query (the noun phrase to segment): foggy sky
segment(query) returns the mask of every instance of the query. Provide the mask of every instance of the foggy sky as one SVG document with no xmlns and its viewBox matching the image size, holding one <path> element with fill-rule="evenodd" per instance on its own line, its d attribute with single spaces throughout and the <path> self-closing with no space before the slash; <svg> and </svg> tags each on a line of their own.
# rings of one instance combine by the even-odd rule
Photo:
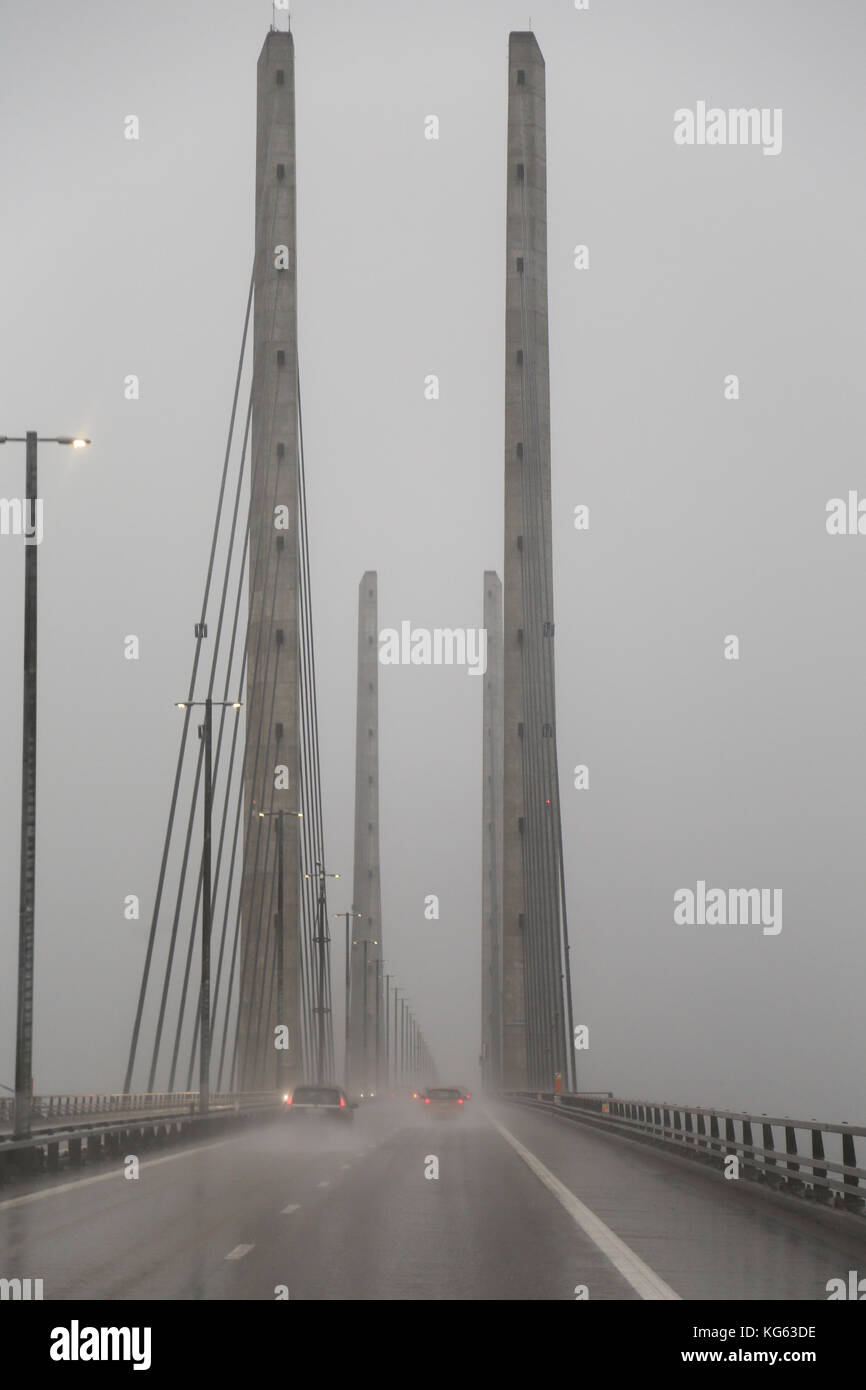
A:
<svg viewBox="0 0 866 1390">
<path fill-rule="evenodd" d="M 587 13 L 562 0 L 534 0 L 531 20 L 547 66 L 551 407 L 558 740 L 576 1021 L 590 1026 L 590 1052 L 578 1056 L 580 1086 L 655 1099 L 863 1122 L 864 677 L 861 606 L 866 538 L 827 536 L 825 504 L 866 484 L 862 457 L 864 13 L 849 2 L 592 0 Z M 37 1092 L 120 1088 L 152 903 L 193 643 L 201 597 L 253 247 L 256 60 L 272 17 L 270 3 L 46 4 L 0 6 L 3 227 L 0 434 L 83 432 L 95 441 L 84 457 L 46 444 L 40 451 L 40 685 L 35 1076 Z M 379 572 L 379 626 L 480 627 L 483 570 L 502 568 L 506 36 L 530 17 L 511 1 L 297 0 L 291 18 L 296 42 L 300 360 L 310 521 L 323 785 L 329 865 L 352 881 L 356 587 L 365 568 Z M 455 668 L 380 668 L 383 954 L 407 991 L 445 1080 L 474 1082 L 480 1037 L 481 683 Z M 19 852 L 22 544 L 0 536 L 3 722 L 0 726 L 0 1083 L 13 1084 Z M 673 111 L 698 103 L 783 108 L 783 149 L 676 147 Z M 672 895 L 702 879 L 710 886 L 783 889 L 784 929 L 675 926 Z M 0 495 L 22 495 L 24 446 L 0 448 Z M 142 896 L 141 921 L 123 920 L 126 894 Z M 125 635 L 140 636 L 141 661 L 123 660 Z M 590 270 L 573 269 L 574 245 L 590 246 Z M 124 400 L 126 374 L 140 375 L 141 400 Z M 723 660 L 725 635 L 739 635 L 740 661 Z M 590 506 L 590 531 L 574 531 L 576 504 Z M 740 400 L 722 398 L 726 374 L 740 376 Z M 140 142 L 123 139 L 123 118 L 140 118 Z M 573 789 L 575 765 L 590 767 L 590 790 Z M 440 376 L 441 399 L 424 400 L 427 374 Z M 423 918 L 429 893 L 440 896 L 440 921 Z M 429 113 L 440 117 L 440 140 L 423 139 Z M 341 951 L 331 962 L 340 1000 Z"/>
</svg>

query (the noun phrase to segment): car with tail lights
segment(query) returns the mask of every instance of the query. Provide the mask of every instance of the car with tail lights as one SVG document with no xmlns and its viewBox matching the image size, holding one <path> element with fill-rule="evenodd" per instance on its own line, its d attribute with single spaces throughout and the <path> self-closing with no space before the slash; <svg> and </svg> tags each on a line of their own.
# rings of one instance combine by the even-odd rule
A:
<svg viewBox="0 0 866 1390">
<path fill-rule="evenodd" d="M 283 1112 L 294 1122 L 314 1121 L 331 1119 L 346 1122 L 353 1121 L 356 1104 L 349 1100 L 341 1088 L 327 1086 L 296 1086 L 292 1092 L 283 1095 Z"/>
<path fill-rule="evenodd" d="M 421 1102 L 424 1112 L 434 1117 L 453 1117 L 463 1112 L 464 1100 L 462 1091 L 457 1087 L 428 1087 L 421 1097 Z"/>
</svg>

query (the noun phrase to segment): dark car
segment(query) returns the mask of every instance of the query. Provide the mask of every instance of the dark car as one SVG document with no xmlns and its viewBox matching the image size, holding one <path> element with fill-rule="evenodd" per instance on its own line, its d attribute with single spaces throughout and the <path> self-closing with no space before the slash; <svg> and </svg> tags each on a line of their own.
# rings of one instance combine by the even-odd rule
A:
<svg viewBox="0 0 866 1390">
<path fill-rule="evenodd" d="M 284 1099 L 284 1111 L 293 1121 L 330 1118 L 347 1121 L 354 1120 L 353 1112 L 355 1107 L 347 1098 L 344 1092 L 337 1087 L 313 1086 L 299 1086 Z"/>
<path fill-rule="evenodd" d="M 440 1116 L 455 1115 L 461 1112 L 464 1102 L 463 1094 L 458 1087 L 430 1087 L 423 1094 L 423 1102 L 425 1113 Z"/>
</svg>

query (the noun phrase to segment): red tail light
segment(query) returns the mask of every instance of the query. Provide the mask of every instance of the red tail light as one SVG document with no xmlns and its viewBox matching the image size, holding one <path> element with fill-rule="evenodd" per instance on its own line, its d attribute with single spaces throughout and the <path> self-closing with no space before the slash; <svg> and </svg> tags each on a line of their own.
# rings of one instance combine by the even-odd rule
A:
<svg viewBox="0 0 866 1390">
<path fill-rule="evenodd" d="M 464 1104 L 463 1099 L 462 1097 L 458 1099 L 458 1103 L 460 1104 Z"/>
<path fill-rule="evenodd" d="M 289 1095 L 286 1099 L 286 1104 L 291 1105 L 293 1099 L 291 1095 Z"/>
<path fill-rule="evenodd" d="M 341 1109 L 346 1107 L 346 1103 L 345 1098 L 341 1096 L 340 1101 L 340 1105 Z"/>
<path fill-rule="evenodd" d="M 429 1104 L 430 1103 L 430 1099 L 429 1097 L 425 1097 L 425 1103 Z"/>
</svg>

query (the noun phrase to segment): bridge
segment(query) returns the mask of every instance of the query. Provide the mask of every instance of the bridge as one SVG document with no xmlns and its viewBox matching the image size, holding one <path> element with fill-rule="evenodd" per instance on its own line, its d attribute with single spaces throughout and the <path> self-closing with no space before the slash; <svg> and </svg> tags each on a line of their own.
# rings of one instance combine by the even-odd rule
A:
<svg viewBox="0 0 866 1390">
<path fill-rule="evenodd" d="M 563 835 L 556 700 L 547 201 L 547 101 L 545 59 L 532 31 L 512 31 L 501 76 L 508 90 L 503 242 L 505 330 L 502 576 L 477 556 L 480 629 L 383 627 L 376 567 L 357 575 L 355 646 L 343 659 L 355 685 L 353 863 L 337 865 L 325 840 L 330 806 L 351 794 L 323 747 L 315 582 L 329 520 L 310 506 L 308 482 L 321 461 L 305 442 L 298 304 L 303 292 L 296 84 L 302 62 L 292 32 L 275 24 L 265 38 L 257 68 L 254 237 L 221 469 L 214 476 L 213 521 L 188 667 L 175 676 L 176 745 L 141 940 L 125 1055 L 116 1057 L 117 1090 L 48 1094 L 34 1084 L 34 1051 L 45 1023 L 34 1008 L 40 940 L 39 831 L 52 788 L 37 766 L 38 715 L 61 694 L 38 684 L 37 458 L 52 444 L 98 449 L 97 413 L 90 438 L 27 431 L 1 436 L 5 454 L 25 446 L 20 872 L 14 1084 L 0 1101 L 0 1283 L 6 1296 L 26 1298 L 23 1281 L 38 1279 L 45 1300 L 338 1300 L 817 1301 L 859 1297 L 866 1250 L 866 1128 L 838 1118 L 740 1111 L 700 1098 L 635 1096 L 587 1087 L 575 1001 L 589 990 L 572 957 L 581 917 L 568 909 L 569 847 Z M 448 1036 L 455 1023 L 448 988 L 437 990 L 434 1011 L 413 1002 L 425 983 L 395 971 L 404 923 L 388 912 L 390 864 L 380 845 L 381 746 L 390 732 L 379 679 L 389 666 L 453 665 L 477 676 L 480 827 L 477 1048 L 454 1077 Z M 343 1092 L 352 1122 L 331 1127 L 287 1123 L 287 1103 L 301 1085 Z M 453 1083 L 464 1110 L 434 1121 L 424 1095 Z M 390 778 L 389 794 L 412 800 L 413 785 Z M 439 894 L 424 895 L 426 920 L 438 919 Z"/>
</svg>

